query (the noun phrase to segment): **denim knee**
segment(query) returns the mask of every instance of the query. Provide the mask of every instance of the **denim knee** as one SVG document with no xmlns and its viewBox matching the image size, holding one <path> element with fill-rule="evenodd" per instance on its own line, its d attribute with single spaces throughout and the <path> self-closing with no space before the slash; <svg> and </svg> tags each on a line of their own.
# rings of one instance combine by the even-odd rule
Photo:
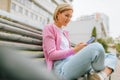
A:
<svg viewBox="0 0 120 80">
<path fill-rule="evenodd" d="M 105 53 L 105 51 L 103 47 L 99 42 L 96 42 L 91 44 L 93 46 L 94 50 L 96 50 L 100 52 L 101 53 Z"/>
</svg>

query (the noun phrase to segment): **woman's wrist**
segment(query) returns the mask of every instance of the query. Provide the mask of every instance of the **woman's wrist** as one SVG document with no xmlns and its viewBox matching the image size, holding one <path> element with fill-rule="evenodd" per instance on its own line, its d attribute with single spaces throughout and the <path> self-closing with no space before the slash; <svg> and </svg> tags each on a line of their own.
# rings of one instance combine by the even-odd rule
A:
<svg viewBox="0 0 120 80">
<path fill-rule="evenodd" d="M 74 48 L 73 49 L 76 54 L 78 51 L 78 49 Z"/>
</svg>

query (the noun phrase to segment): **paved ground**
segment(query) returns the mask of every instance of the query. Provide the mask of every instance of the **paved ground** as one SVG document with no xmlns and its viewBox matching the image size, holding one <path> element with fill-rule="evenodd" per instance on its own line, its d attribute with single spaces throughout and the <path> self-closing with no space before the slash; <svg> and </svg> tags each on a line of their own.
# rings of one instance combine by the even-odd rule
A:
<svg viewBox="0 0 120 80">
<path fill-rule="evenodd" d="M 115 72 L 112 74 L 111 79 L 112 80 L 120 80 L 120 59 L 118 59 L 118 64 L 117 64 Z"/>
</svg>

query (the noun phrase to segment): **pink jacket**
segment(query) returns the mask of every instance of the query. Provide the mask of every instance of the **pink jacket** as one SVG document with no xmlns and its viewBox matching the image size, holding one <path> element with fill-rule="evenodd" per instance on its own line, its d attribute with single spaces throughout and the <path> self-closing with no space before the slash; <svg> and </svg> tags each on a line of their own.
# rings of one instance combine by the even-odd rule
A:
<svg viewBox="0 0 120 80">
<path fill-rule="evenodd" d="M 51 70 L 52 69 L 54 60 L 58 60 L 63 59 L 75 53 L 73 49 L 70 44 L 70 42 L 68 38 L 68 32 L 66 31 L 64 31 L 64 33 L 69 42 L 69 45 L 70 49 L 66 50 L 60 50 L 61 38 L 59 31 L 55 25 L 53 24 L 49 24 L 45 26 L 43 30 L 43 48 L 44 54 L 46 61 L 48 69 Z"/>
</svg>

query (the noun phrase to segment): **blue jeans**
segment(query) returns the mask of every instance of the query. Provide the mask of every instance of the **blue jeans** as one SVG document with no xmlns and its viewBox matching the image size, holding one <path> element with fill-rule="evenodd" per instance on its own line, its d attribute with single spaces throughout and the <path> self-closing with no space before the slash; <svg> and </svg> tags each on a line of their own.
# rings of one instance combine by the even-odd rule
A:
<svg viewBox="0 0 120 80">
<path fill-rule="evenodd" d="M 96 71 L 100 71 L 104 69 L 105 67 L 106 66 L 107 66 L 113 69 L 114 70 L 117 63 L 117 58 L 115 53 L 113 53 L 105 54 L 105 53 L 104 49 L 102 45 L 96 42 L 97 43 L 93 43 L 88 45 L 84 48 L 74 55 L 70 56 L 71 57 L 62 60 L 56 61 L 55 60 L 54 66 L 54 70 L 62 79 L 63 80 L 72 80 L 80 78 L 80 77 L 88 72 L 91 68 L 95 71 L 98 72 Z"/>
</svg>

